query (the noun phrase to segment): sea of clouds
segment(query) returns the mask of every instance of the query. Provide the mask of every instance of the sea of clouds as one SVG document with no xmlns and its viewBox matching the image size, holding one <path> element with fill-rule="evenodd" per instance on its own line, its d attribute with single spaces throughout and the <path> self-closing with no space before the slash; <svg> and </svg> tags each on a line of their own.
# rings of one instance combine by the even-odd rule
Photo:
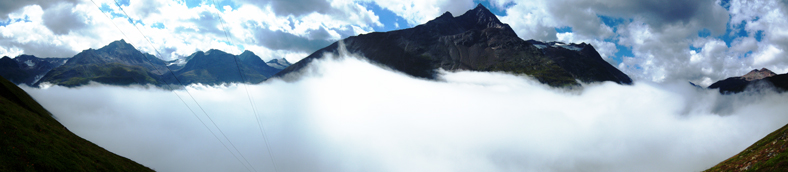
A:
<svg viewBox="0 0 788 172">
<path fill-rule="evenodd" d="M 191 86 L 175 91 L 136 86 L 122 87 L 97 84 L 75 88 L 54 86 L 42 89 L 22 87 L 71 131 L 113 152 L 160 171 L 461 171 L 698 171 L 706 169 L 732 156 L 764 136 L 787 123 L 788 95 L 775 93 L 722 95 L 715 91 L 696 88 L 687 83 L 662 83 L 636 82 L 632 85 L 620 85 L 609 82 L 586 85 L 581 91 L 550 88 L 527 76 L 485 72 L 442 72 L 440 81 L 417 79 L 347 55 L 316 60 L 296 79 L 286 81 L 275 79 L 257 85 Z"/>
</svg>

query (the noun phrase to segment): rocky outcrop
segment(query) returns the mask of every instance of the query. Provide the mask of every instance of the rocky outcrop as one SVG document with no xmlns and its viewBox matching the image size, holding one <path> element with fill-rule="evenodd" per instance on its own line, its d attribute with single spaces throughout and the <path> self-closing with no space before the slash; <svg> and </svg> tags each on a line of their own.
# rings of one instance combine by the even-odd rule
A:
<svg viewBox="0 0 788 172">
<path fill-rule="evenodd" d="M 775 76 L 777 74 L 765 68 L 763 68 L 759 70 L 757 69 L 755 69 L 744 75 L 739 78 L 746 80 L 747 81 L 751 81 L 763 79 L 769 77 Z"/>
</svg>

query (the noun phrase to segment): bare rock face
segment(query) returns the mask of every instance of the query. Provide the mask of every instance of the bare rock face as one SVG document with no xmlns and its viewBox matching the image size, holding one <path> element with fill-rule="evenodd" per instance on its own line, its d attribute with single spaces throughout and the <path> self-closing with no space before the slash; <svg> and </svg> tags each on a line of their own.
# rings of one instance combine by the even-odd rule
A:
<svg viewBox="0 0 788 172">
<path fill-rule="evenodd" d="M 741 78 L 747 81 L 751 81 L 763 79 L 767 77 L 775 76 L 777 74 L 765 68 L 763 68 L 759 70 L 757 69 L 755 69 L 748 73 L 742 76 Z"/>
<path fill-rule="evenodd" d="M 437 69 L 452 71 L 462 70 L 479 71 L 498 71 L 532 76 L 541 82 L 555 87 L 572 86 L 580 86 L 579 82 L 595 82 L 610 81 L 622 84 L 631 84 L 632 80 L 626 75 L 602 59 L 593 46 L 584 43 L 580 44 L 546 43 L 532 40 L 526 41 L 518 37 L 508 24 L 503 23 L 484 6 L 480 5 L 456 18 L 447 12 L 435 19 L 412 28 L 387 32 L 377 32 L 355 36 L 342 40 L 349 52 L 360 54 L 371 61 L 415 77 L 430 79 L 437 79 Z M 339 43 L 335 43 L 312 54 L 278 73 L 273 77 L 283 77 L 289 73 L 299 71 L 315 59 L 322 58 L 324 53 L 338 54 Z"/>
</svg>

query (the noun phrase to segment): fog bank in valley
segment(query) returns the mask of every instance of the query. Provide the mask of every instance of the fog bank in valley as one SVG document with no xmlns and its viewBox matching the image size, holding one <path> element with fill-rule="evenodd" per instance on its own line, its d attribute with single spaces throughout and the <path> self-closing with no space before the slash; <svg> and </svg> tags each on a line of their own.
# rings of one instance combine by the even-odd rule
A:
<svg viewBox="0 0 788 172">
<path fill-rule="evenodd" d="M 631 86 L 603 83 L 584 86 L 584 90 L 565 90 L 550 88 L 526 76 L 481 72 L 443 72 L 442 81 L 432 81 L 414 78 L 350 57 L 315 60 L 300 79 L 292 81 L 273 80 L 256 85 L 247 85 L 270 145 L 270 157 L 243 85 L 215 86 L 192 85 L 186 88 L 225 134 L 257 171 L 273 171 L 271 156 L 279 171 L 697 171 L 706 169 L 742 150 L 770 132 L 788 123 L 787 107 L 788 95 L 774 94 L 756 96 L 744 94 L 723 96 L 712 90 L 697 89 L 686 83 L 657 83 L 637 82 Z M 239 161 L 197 120 L 202 118 L 213 132 L 220 134 L 184 90 L 169 91 L 153 88 L 109 86 L 94 84 L 85 87 L 69 88 L 55 86 L 43 89 L 23 87 L 73 132 L 109 150 L 160 171 L 247 171 L 244 160 Z M 175 94 L 179 94 L 198 115 L 193 115 Z"/>
</svg>

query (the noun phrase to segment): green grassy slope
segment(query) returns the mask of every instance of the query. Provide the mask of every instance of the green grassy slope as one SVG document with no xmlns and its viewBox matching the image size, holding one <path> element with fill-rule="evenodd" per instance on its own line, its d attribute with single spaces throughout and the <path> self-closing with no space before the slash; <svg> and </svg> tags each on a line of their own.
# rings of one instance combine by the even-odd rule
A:
<svg viewBox="0 0 788 172">
<path fill-rule="evenodd" d="M 781 128 L 771 133 L 747 148 L 743 151 L 705 171 L 708 172 L 731 172 L 740 171 L 765 172 L 788 171 L 788 125 L 786 125 Z"/>
<path fill-rule="evenodd" d="M 0 78 L 0 133 L 0 167 L 0 171 L 154 171 L 149 168 L 123 157 L 119 156 L 104 149 L 72 133 L 52 117 L 52 115 L 21 89 L 7 80 Z"/>
</svg>

